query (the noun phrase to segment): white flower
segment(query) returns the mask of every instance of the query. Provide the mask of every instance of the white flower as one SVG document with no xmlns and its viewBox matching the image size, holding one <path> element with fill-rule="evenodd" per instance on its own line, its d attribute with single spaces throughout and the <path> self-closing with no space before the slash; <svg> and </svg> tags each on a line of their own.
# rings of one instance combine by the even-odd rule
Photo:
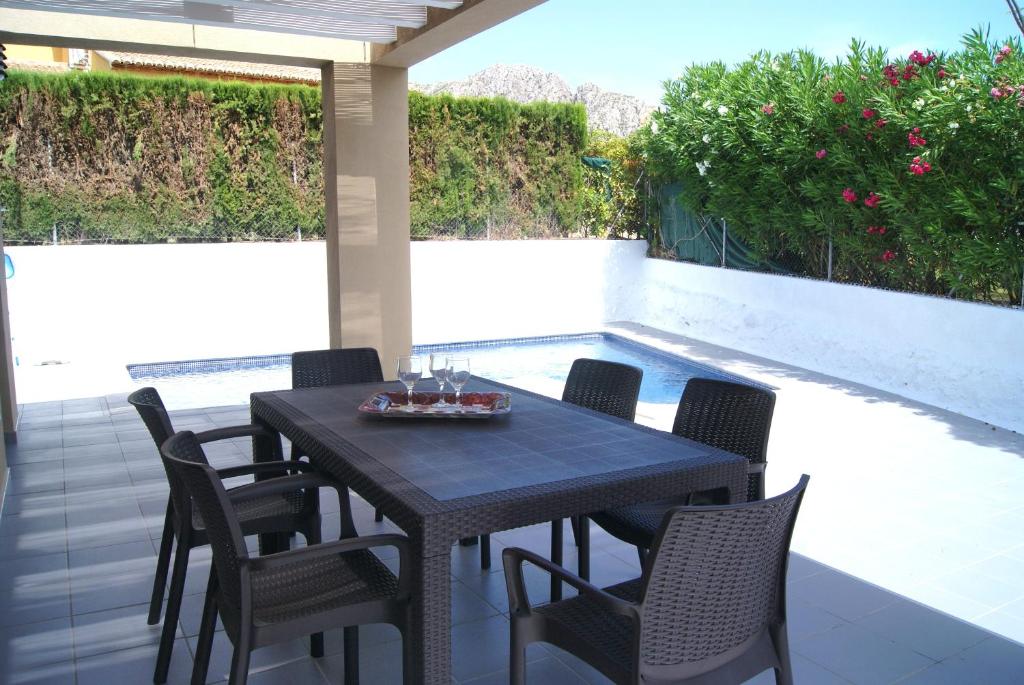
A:
<svg viewBox="0 0 1024 685">
<path fill-rule="evenodd" d="M 726 115 L 729 111 L 728 107 L 724 105 L 720 105 L 717 110 L 718 114 L 722 116 Z"/>
<path fill-rule="evenodd" d="M 967 104 L 966 106 L 966 110 L 967 112 L 971 112 L 972 110 L 972 106 L 971 104 Z"/>
<path fill-rule="evenodd" d="M 705 100 L 703 104 L 703 108 L 706 110 L 710 111 L 713 109 L 713 105 L 711 101 L 709 100 Z"/>
<path fill-rule="evenodd" d="M 772 71 L 776 72 L 780 71 L 780 63 L 778 59 L 777 58 L 772 61 L 771 66 Z"/>
<path fill-rule="evenodd" d="M 656 121 L 652 121 L 651 126 L 651 132 L 656 135 L 657 134 L 659 129 L 658 122 Z"/>
<path fill-rule="evenodd" d="M 944 85 L 939 88 L 940 93 L 941 92 L 946 92 L 949 90 L 947 86 Z"/>
<path fill-rule="evenodd" d="M 710 134 L 705 133 L 702 137 L 703 142 L 706 144 L 710 144 L 711 140 L 711 138 Z"/>
<path fill-rule="evenodd" d="M 955 78 L 951 78 L 948 82 L 949 89 L 950 88 L 954 88 L 956 85 L 956 80 Z"/>
<path fill-rule="evenodd" d="M 925 105 L 925 100 L 922 98 L 918 98 L 913 101 L 913 107 L 917 110 L 922 110 Z"/>
<path fill-rule="evenodd" d="M 697 162 L 696 166 L 701 177 L 702 176 L 706 175 L 707 170 L 710 166 L 710 162 L 706 160 L 702 162 Z"/>
<path fill-rule="evenodd" d="M 959 124 L 956 122 L 950 122 L 948 125 L 949 128 L 954 131 L 959 128 Z"/>
</svg>

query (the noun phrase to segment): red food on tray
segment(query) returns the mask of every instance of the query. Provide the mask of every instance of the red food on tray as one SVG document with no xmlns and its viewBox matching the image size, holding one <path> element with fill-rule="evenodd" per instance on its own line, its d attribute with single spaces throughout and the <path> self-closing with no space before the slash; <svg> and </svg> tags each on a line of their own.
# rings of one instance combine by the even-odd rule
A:
<svg viewBox="0 0 1024 685">
<path fill-rule="evenodd" d="M 442 394 L 438 392 L 412 392 L 410 405 L 405 391 L 386 391 L 376 393 L 363 402 L 358 408 L 361 413 L 373 416 L 415 418 L 485 418 L 506 414 L 511 410 L 511 397 L 509 393 L 493 392 L 466 392 L 461 395 L 460 404 L 456 406 L 454 393 L 444 393 L 442 402 Z"/>
</svg>

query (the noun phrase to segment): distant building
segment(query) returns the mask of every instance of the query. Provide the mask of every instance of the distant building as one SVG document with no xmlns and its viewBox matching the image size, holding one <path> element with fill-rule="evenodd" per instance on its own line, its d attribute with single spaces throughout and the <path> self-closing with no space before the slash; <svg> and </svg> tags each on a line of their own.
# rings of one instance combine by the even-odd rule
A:
<svg viewBox="0 0 1024 685">
<path fill-rule="evenodd" d="M 18 45 L 6 45 L 8 68 L 40 72 L 59 73 L 73 70 L 88 71 L 109 71 L 147 76 L 180 76 L 229 81 L 240 81 L 252 83 L 301 84 L 317 85 L 320 81 L 320 70 L 315 68 L 275 65 L 196 58 L 109 51 L 102 51 Z"/>
</svg>

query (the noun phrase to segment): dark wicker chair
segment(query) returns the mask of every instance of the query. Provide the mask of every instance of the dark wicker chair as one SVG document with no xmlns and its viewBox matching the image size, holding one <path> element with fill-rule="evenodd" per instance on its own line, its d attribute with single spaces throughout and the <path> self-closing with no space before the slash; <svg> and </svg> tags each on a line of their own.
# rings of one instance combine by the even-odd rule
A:
<svg viewBox="0 0 1024 685">
<path fill-rule="evenodd" d="M 236 512 L 245 535 L 302 532 L 308 541 L 320 541 L 319 487 L 331 487 L 339 491 L 343 537 L 355 537 L 355 531 L 348 508 L 347 490 L 339 484 L 315 473 L 309 464 L 288 465 L 280 461 L 239 466 L 215 471 L 221 479 L 241 476 L 276 477 L 235 489 L 248 493 L 247 500 L 239 505 Z M 165 683 L 169 668 L 191 549 L 209 544 L 203 517 L 193 507 L 176 474 L 164 464 L 170 489 L 148 619 L 150 626 L 159 623 L 173 544 L 177 541 L 168 599 L 168 603 L 154 675 L 154 683 Z M 127 399 L 138 411 L 158 448 L 175 432 L 158 391 L 148 386 L 134 392 Z M 278 438 L 256 425 L 244 425 L 211 430 L 198 434 L 197 439 L 202 443 L 246 436 L 271 440 L 280 448 Z M 302 475 L 288 475 L 288 469 L 302 471 Z"/>
<path fill-rule="evenodd" d="M 641 369 L 621 363 L 594 359 L 580 358 L 573 362 L 564 386 L 562 400 L 585 408 L 629 421 L 634 421 L 643 373 Z M 552 561 L 562 564 L 563 520 L 552 521 Z M 490 567 L 490 537 L 484 534 L 481 538 L 481 566 L 486 569 Z M 588 531 L 583 531 L 577 518 L 572 518 L 572 527 L 578 545 L 585 544 Z M 561 595 L 561 584 L 552 578 L 551 599 L 558 599 Z"/>
<path fill-rule="evenodd" d="M 747 500 L 763 500 L 767 446 L 775 402 L 775 394 L 769 390 L 731 382 L 702 378 L 693 378 L 688 381 L 678 407 L 672 430 L 674 434 L 746 457 L 749 462 Z M 636 546 L 642 565 L 666 510 L 678 504 L 727 504 L 727 495 L 722 492 L 689 493 L 680 500 L 642 504 L 591 514 L 591 518 L 614 536 Z M 586 534 L 580 536 L 580 575 L 588 579 L 589 543 Z M 587 528 L 586 517 L 581 517 L 582 527 Z"/>
<path fill-rule="evenodd" d="M 583 659 L 617 684 L 661 683 L 702 685 L 743 682 L 771 667 L 779 685 L 793 683 L 786 623 L 786 575 L 792 531 L 809 476 L 804 475 L 794 489 L 775 498 L 736 505 L 675 507 L 665 512 L 641 578 L 602 590 L 532 552 L 511 548 L 502 552 L 510 604 L 511 632 L 510 683 L 525 684 L 525 650 L 530 642 L 547 641 Z M 529 605 L 522 567 L 526 560 L 579 590 L 576 597 L 539 607 Z"/>
<path fill-rule="evenodd" d="M 296 352 L 292 354 L 292 385 L 293 389 L 364 383 L 381 383 L 384 379 L 378 353 L 375 348 L 364 347 L 317 350 Z M 296 461 L 302 456 L 301 451 L 293 443 L 290 457 Z M 375 519 L 378 523 L 384 519 L 382 513 L 378 508 L 375 512 Z"/>
<path fill-rule="evenodd" d="M 248 555 L 237 513 L 252 496 L 243 488 L 226 492 L 218 473 L 208 466 L 197 436 L 187 430 L 171 437 L 161 449 L 165 463 L 176 473 L 207 525 L 213 559 L 193 668 L 192 685 L 205 684 L 218 612 L 234 649 L 229 684 L 243 685 L 247 680 L 251 650 L 312 634 L 311 654 L 315 657 L 323 656 L 322 631 L 338 627 L 345 627 L 344 663 L 346 685 L 358 683 L 358 658 L 357 625 L 368 623 L 391 623 L 402 632 L 404 682 L 411 682 L 412 649 L 409 634 L 411 612 L 408 545 L 405 536 L 384 535 L 347 539 L 254 558 Z M 398 548 L 400 571 L 398 579 L 369 549 L 386 545 Z M 288 491 L 283 478 L 266 484 L 276 484 L 279 494 Z"/>
</svg>

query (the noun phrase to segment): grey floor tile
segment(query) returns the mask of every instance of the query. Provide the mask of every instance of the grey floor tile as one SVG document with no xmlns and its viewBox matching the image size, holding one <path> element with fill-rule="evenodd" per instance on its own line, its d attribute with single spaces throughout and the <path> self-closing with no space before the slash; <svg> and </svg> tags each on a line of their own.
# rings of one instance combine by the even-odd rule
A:
<svg viewBox="0 0 1024 685">
<path fill-rule="evenodd" d="M 12 448 L 8 447 L 7 455 L 7 462 L 9 466 L 31 463 L 50 461 L 55 461 L 64 459 L 64 449 L 61 447 L 55 447 L 39 449 Z"/>
<path fill-rule="evenodd" d="M 401 685 L 403 672 L 402 646 L 400 641 L 392 641 L 384 643 L 366 644 L 360 639 L 359 661 L 360 682 L 388 685 Z M 335 653 L 318 660 L 318 665 L 329 683 L 342 683 L 344 675 L 344 659 L 342 654 Z"/>
<path fill-rule="evenodd" d="M 818 606 L 809 604 L 800 600 L 788 598 L 787 614 L 788 630 L 791 642 L 807 638 L 817 634 L 829 631 L 848 623 L 848 622 L 823 608 Z"/>
<path fill-rule="evenodd" d="M 63 448 L 64 458 L 68 464 L 74 464 L 83 460 L 96 459 L 105 459 L 120 458 L 121 452 L 119 447 L 106 444 L 97 444 L 95 445 L 78 445 Z"/>
<path fill-rule="evenodd" d="M 46 430 L 28 430 L 18 430 L 17 443 L 19 450 L 33 450 L 62 447 L 62 439 L 60 431 Z"/>
<path fill-rule="evenodd" d="M 74 657 L 71 621 L 70 617 L 14 626 L 0 629 L 0 673 L 31 671 L 49 664 L 71 661 Z"/>
<path fill-rule="evenodd" d="M 839 572 L 827 570 L 795 583 L 790 584 L 787 591 L 790 597 L 821 607 L 834 614 L 849 621 L 855 620 L 895 602 L 899 598 L 892 593 Z"/>
<path fill-rule="evenodd" d="M 935 662 L 905 646 L 900 645 L 856 625 L 849 624 L 792 644 L 792 650 L 834 673 L 854 683 L 865 685 L 877 685 L 881 683 L 890 683 L 924 668 Z"/>
<path fill-rule="evenodd" d="M 829 567 L 805 556 L 795 553 L 790 553 L 789 558 L 787 577 L 787 582 L 799 581 L 820 573 L 834 570 Z"/>
<path fill-rule="evenodd" d="M 146 540 L 109 546 L 70 550 L 69 555 L 72 609 L 75 614 L 82 614 L 128 606 L 148 602 L 151 596 L 153 574 L 157 565 L 151 542 Z"/>
<path fill-rule="evenodd" d="M 500 611 L 471 590 L 465 584 L 455 580 L 452 584 L 452 618 L 453 624 L 464 623 L 498 615 Z"/>
<path fill-rule="evenodd" d="M 792 654 L 791 663 L 793 671 L 793 678 L 795 683 L 811 685 L 849 685 L 850 681 L 845 679 L 834 673 L 798 654 Z M 745 685 L 775 685 L 776 681 L 773 669 L 767 669 L 751 680 L 746 681 Z"/>
<path fill-rule="evenodd" d="M 990 637 L 989 633 L 976 627 L 913 602 L 902 600 L 858 620 L 857 624 L 895 642 L 907 646 L 932 659 L 941 660 L 975 645 Z"/>
<path fill-rule="evenodd" d="M 0 558 L 7 559 L 30 556 L 57 554 L 66 552 L 66 530 L 61 527 L 47 531 L 25 532 L 7 536 L 0 536 Z"/>
<path fill-rule="evenodd" d="M 44 461 L 10 466 L 7 491 L 11 495 L 20 495 L 41 492 L 63 491 L 64 487 L 63 461 Z"/>
<path fill-rule="evenodd" d="M 532 685 L 582 685 L 586 681 L 568 666 L 559 660 L 552 657 L 538 659 L 528 664 L 526 671 L 526 681 Z M 509 681 L 509 674 L 507 669 L 463 682 L 467 685 L 506 685 Z"/>
<path fill-rule="evenodd" d="M 74 615 L 72 619 L 76 660 L 98 654 L 158 644 L 160 636 L 161 625 L 151 626 L 147 625 L 148 603 L 86 614 Z M 184 637 L 178 630 L 178 637 Z"/>
<path fill-rule="evenodd" d="M 915 685 L 933 684 L 940 685 L 1008 685 L 1021 683 L 1024 672 L 1024 646 L 998 637 L 991 637 L 983 642 L 918 673 L 903 682 Z"/>
<path fill-rule="evenodd" d="M 69 579 L 67 554 L 56 554 L 0 561 L 0 608 L 0 626 L 10 626 L 53 619 L 64 618 L 70 615 Z"/>
<path fill-rule="evenodd" d="M 331 681 L 327 680 L 315 661 L 311 659 L 304 659 L 265 670 L 257 671 L 251 674 L 247 681 L 251 685 L 294 685 L 298 683 L 305 685 L 325 685 L 339 681 Z M 377 682 L 368 679 L 363 682 Z"/>
<path fill-rule="evenodd" d="M 251 655 L 250 666 L 250 672 L 276 667 L 299 660 L 308 659 L 309 653 L 309 645 L 308 640 L 304 639 L 269 646 L 254 650 Z M 219 632 L 215 634 L 212 653 L 208 672 L 207 683 L 214 683 L 226 680 L 230 667 L 233 651 L 233 647 L 225 633 Z M 194 654 L 196 646 L 196 637 L 188 638 L 189 645 Z"/>
<path fill-rule="evenodd" d="M 459 682 L 489 674 L 507 668 L 509 652 L 509 643 L 508 622 L 503 615 L 455 626 L 452 630 L 452 657 L 453 675 Z M 528 661 L 551 656 L 540 645 L 532 645 L 527 651 Z"/>
<path fill-rule="evenodd" d="M 79 659 L 76 663 L 77 675 L 77 685 L 96 685 L 135 684 L 144 685 L 152 682 L 153 672 L 156 660 L 157 648 L 154 644 L 138 647 L 113 651 Z M 168 685 L 183 685 L 189 682 L 192 668 L 192 658 L 185 640 L 177 639 L 174 646 L 168 677 Z"/>
<path fill-rule="evenodd" d="M 72 660 L 27 667 L 18 670 L 0 671 L 0 685 L 75 685 L 76 679 L 76 664 Z"/>
</svg>

